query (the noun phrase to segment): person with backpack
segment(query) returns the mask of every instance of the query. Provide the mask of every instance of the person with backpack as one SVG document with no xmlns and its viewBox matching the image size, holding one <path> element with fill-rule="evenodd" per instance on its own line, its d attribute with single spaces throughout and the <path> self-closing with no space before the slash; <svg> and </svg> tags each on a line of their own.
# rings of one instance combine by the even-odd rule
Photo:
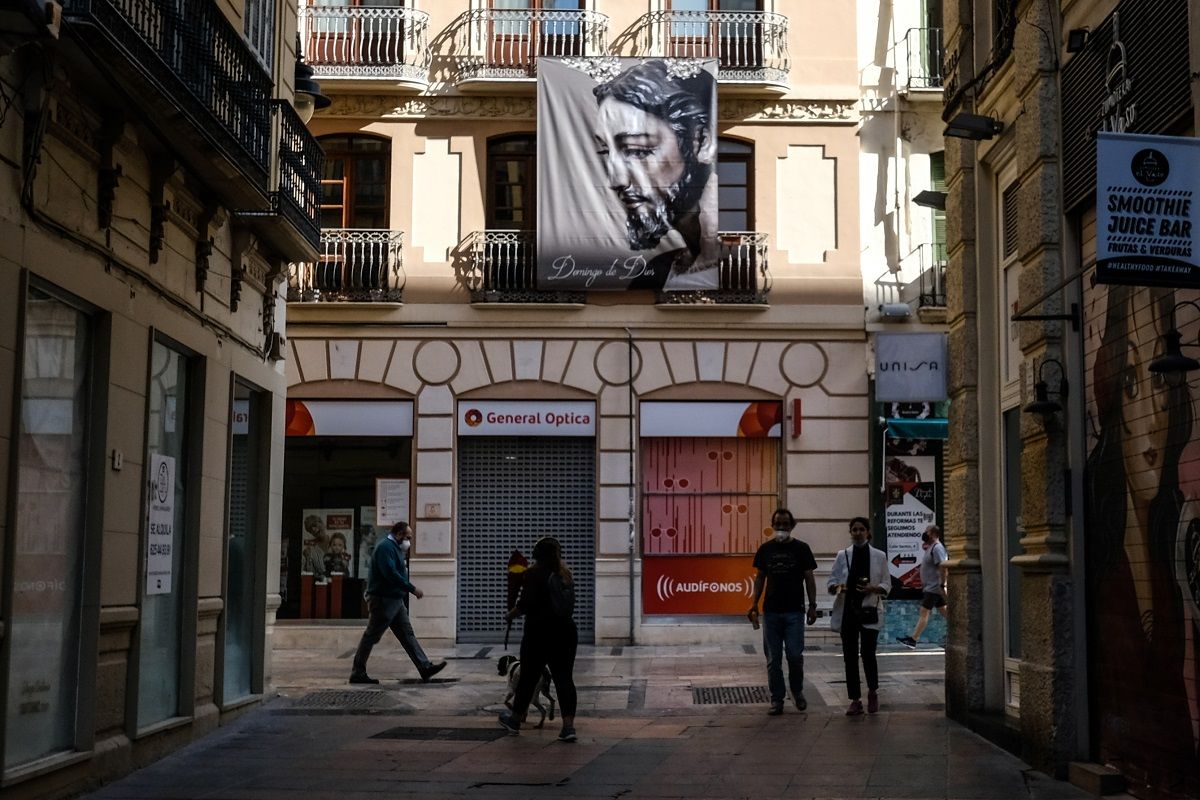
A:
<svg viewBox="0 0 1200 800">
<path fill-rule="evenodd" d="M 573 668 L 576 654 L 578 633 L 572 617 L 574 606 L 574 587 L 571 573 L 563 562 L 560 542 L 552 537 L 543 537 L 536 542 L 531 553 L 535 564 L 524 572 L 519 594 L 515 604 L 507 613 L 505 620 L 510 622 L 518 616 L 525 615 L 524 632 L 520 646 L 521 676 L 512 701 L 511 711 L 501 712 L 498 723 L 513 735 L 518 735 L 542 671 L 548 666 L 557 693 L 562 719 L 562 728 L 557 740 L 561 742 L 576 742 L 574 722 L 577 705 L 577 694 L 573 679 Z"/>
</svg>

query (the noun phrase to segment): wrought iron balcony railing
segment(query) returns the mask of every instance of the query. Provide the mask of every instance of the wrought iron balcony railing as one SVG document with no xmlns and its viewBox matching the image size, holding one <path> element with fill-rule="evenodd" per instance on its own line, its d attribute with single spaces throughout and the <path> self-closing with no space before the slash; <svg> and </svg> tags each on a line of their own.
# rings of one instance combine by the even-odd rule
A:
<svg viewBox="0 0 1200 800">
<path fill-rule="evenodd" d="M 288 301 L 293 302 L 320 302 L 325 301 L 356 302 L 401 302 L 405 278 L 402 265 L 402 231 L 383 229 L 325 229 L 321 231 L 321 254 L 317 262 L 289 264 Z"/>
<path fill-rule="evenodd" d="M 234 164 L 243 177 L 254 184 L 262 199 L 267 195 L 272 153 L 270 110 L 272 81 L 242 37 L 211 0 L 64 0 L 64 15 L 81 44 L 118 77 L 127 81 L 131 96 L 147 105 L 152 120 L 160 114 L 166 119 L 177 119 L 182 113 L 192 129 L 182 135 L 199 137 Z M 173 143 L 184 147 L 179 131 L 167 131 Z M 203 155 L 193 154 L 196 169 L 204 168 Z"/>
<path fill-rule="evenodd" d="M 586 301 L 586 291 L 544 291 L 537 288 L 536 233 L 532 231 L 504 230 L 486 230 L 473 232 L 464 244 L 469 260 L 466 284 L 474 303 L 568 303 L 581 304 Z M 715 290 L 671 292 L 658 292 L 658 304 L 691 305 L 716 304 L 765 304 L 770 287 L 767 253 L 768 234 L 756 232 L 724 232 L 719 235 L 721 242 L 721 259 L 719 267 L 719 287 Z"/>
<path fill-rule="evenodd" d="M 911 303 L 915 291 L 918 308 L 941 307 L 946 306 L 946 273 L 947 261 L 945 244 L 940 242 L 922 244 L 915 248 L 901 261 L 901 265 L 907 275 L 916 272 L 918 277 L 902 290 L 901 301 Z"/>
<path fill-rule="evenodd" d="M 704 11 L 662 10 L 644 14 L 636 27 L 636 51 L 639 56 L 661 56 L 675 58 L 716 58 L 718 62 L 718 80 L 727 83 L 754 83 L 786 84 L 790 65 L 787 43 L 788 19 L 784 14 L 760 11 Z"/>
<path fill-rule="evenodd" d="M 606 15 L 588 10 L 510 9 L 473 9 L 465 13 L 461 29 L 466 39 L 459 48 L 463 55 L 459 76 L 460 80 L 491 79 L 525 79 L 535 77 L 538 56 L 555 57 L 599 56 L 608 54 L 608 19 Z"/>
<path fill-rule="evenodd" d="M 768 234 L 761 232 L 721 232 L 719 236 L 721 251 L 719 266 L 719 287 L 713 290 L 679 291 L 662 291 L 657 293 L 656 302 L 661 305 L 766 305 L 772 281 L 768 266 Z"/>
<path fill-rule="evenodd" d="M 321 177 L 323 170 L 324 153 L 320 145 L 307 128 L 290 103 L 282 100 L 273 100 L 277 130 L 276 160 L 278 165 L 277 183 L 272 192 L 272 208 L 289 221 L 313 247 L 319 247 L 321 239 L 320 231 Z"/>
<path fill-rule="evenodd" d="M 941 28 L 911 28 L 906 33 L 903 41 L 897 49 L 897 58 L 903 58 L 902 75 L 903 85 L 908 89 L 940 89 L 943 85 L 943 63 L 944 59 L 943 32 Z"/>
<path fill-rule="evenodd" d="M 299 11 L 299 23 L 306 61 L 314 70 L 316 76 L 326 78 L 351 78 L 392 79 L 428 85 L 431 54 L 428 42 L 429 16 L 427 12 L 408 7 L 378 7 L 335 5 L 302 5 Z"/>
<path fill-rule="evenodd" d="M 471 293 L 472 302 L 541 303 L 566 303 L 581 304 L 586 301 L 586 293 L 581 291 L 542 291 L 537 288 L 536 233 L 532 231 L 512 230 L 486 230 L 472 232 L 465 242 L 465 250 L 468 255 L 468 271 L 466 277 L 466 287 Z"/>
</svg>

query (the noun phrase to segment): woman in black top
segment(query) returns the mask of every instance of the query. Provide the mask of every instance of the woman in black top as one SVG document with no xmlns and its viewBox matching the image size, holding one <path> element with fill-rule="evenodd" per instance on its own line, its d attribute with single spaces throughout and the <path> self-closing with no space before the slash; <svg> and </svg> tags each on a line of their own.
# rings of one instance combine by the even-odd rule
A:
<svg viewBox="0 0 1200 800">
<path fill-rule="evenodd" d="M 519 596 L 515 605 L 506 615 L 508 622 L 523 614 L 525 618 L 525 628 L 520 648 L 521 672 L 510 712 L 501 712 L 499 723 L 512 734 L 517 735 L 543 670 L 548 667 L 556 689 L 562 716 L 562 727 L 558 741 L 575 742 L 574 720 L 577 704 L 577 695 L 572 675 L 577 646 L 577 628 L 571 616 L 573 604 L 573 580 L 570 572 L 563 562 L 560 543 L 552 537 L 543 537 L 533 546 L 532 555 L 536 563 L 524 573 Z"/>
</svg>

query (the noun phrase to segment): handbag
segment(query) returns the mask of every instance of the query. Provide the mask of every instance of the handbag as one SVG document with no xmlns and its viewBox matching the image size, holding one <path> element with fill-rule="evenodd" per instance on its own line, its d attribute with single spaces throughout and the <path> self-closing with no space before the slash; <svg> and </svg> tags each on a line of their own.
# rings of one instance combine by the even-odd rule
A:
<svg viewBox="0 0 1200 800">
<path fill-rule="evenodd" d="M 879 607 L 874 605 L 869 607 L 860 607 L 858 615 L 858 620 L 861 625 L 873 625 L 879 623 Z"/>
</svg>

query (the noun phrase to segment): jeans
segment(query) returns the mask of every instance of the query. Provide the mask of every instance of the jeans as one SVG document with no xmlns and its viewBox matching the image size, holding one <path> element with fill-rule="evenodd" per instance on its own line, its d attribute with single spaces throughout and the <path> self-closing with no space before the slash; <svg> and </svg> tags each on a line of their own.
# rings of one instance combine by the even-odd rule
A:
<svg viewBox="0 0 1200 800">
<path fill-rule="evenodd" d="M 782 704 L 785 694 L 782 660 L 785 652 L 788 664 L 789 685 L 795 701 L 803 694 L 803 657 L 806 616 L 803 611 L 791 612 L 763 612 L 763 644 L 767 662 L 768 685 L 772 704 Z"/>
<path fill-rule="evenodd" d="M 390 628 L 397 639 L 418 670 L 426 670 L 432 665 L 416 638 L 409 617 L 405 598 L 389 598 L 370 596 L 368 600 L 369 617 L 366 629 L 363 634 L 353 659 L 352 674 L 363 675 L 366 671 L 366 664 L 374 645 L 378 643 L 386 630 Z"/>
<path fill-rule="evenodd" d="M 859 644 L 861 639 L 861 656 L 868 690 L 874 691 L 878 689 L 878 671 L 876 653 L 879 631 L 862 627 L 856 615 L 848 612 L 843 619 L 841 635 L 848 695 L 849 699 L 856 700 L 861 699 L 861 686 L 858 666 L 859 654 Z"/>
</svg>

